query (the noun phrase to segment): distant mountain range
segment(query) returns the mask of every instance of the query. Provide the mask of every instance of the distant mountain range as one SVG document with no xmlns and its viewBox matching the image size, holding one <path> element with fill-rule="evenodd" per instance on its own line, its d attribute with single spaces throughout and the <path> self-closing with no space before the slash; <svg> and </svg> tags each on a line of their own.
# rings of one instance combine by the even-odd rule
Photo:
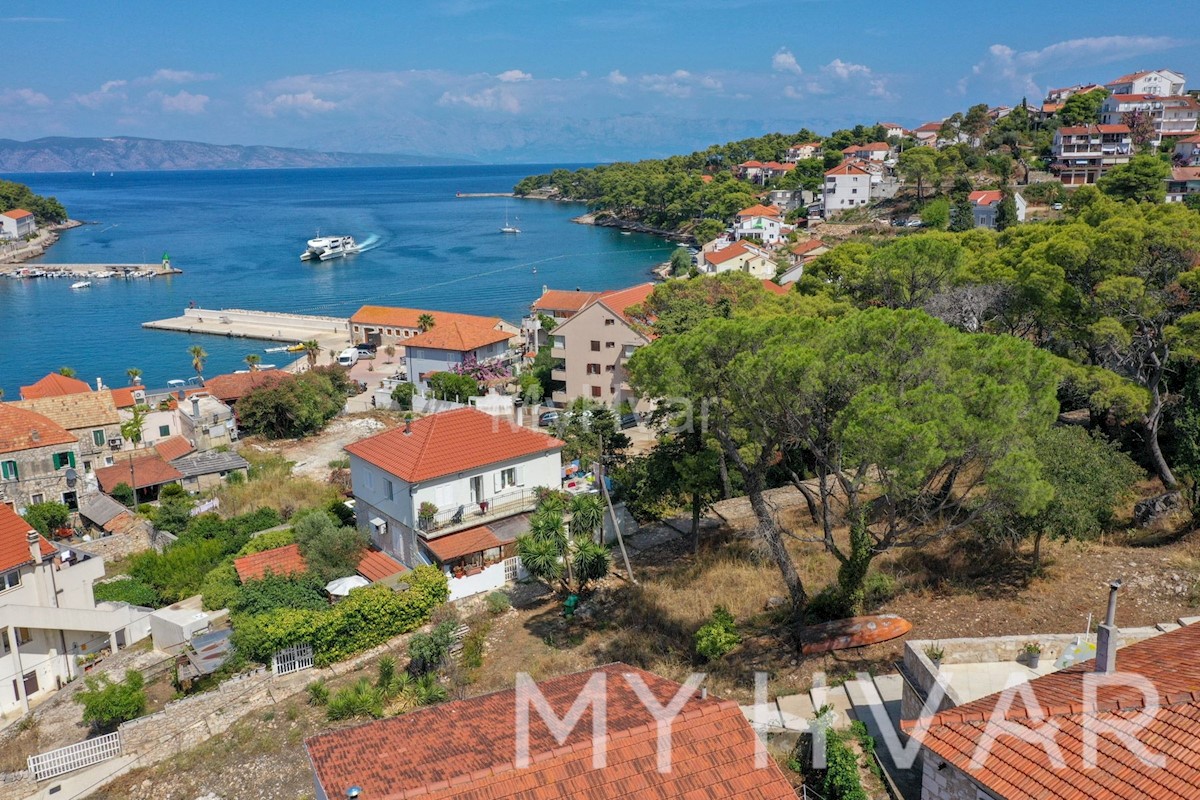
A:
<svg viewBox="0 0 1200 800">
<path fill-rule="evenodd" d="M 197 142 L 124 137 L 90 138 L 48 137 L 25 142 L 0 138 L 0 173 L 181 170 L 414 166 L 425 165 L 446 165 L 478 163 L 460 159 L 398 154 L 331 152 L 267 146 L 217 145 Z"/>
</svg>

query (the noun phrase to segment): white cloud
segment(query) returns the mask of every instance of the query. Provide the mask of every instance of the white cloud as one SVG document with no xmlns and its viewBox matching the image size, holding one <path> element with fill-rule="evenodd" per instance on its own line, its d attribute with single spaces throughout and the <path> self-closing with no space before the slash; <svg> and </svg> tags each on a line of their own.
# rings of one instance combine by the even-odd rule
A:
<svg viewBox="0 0 1200 800">
<path fill-rule="evenodd" d="M 316 114 L 331 111 L 337 108 L 337 104 L 316 96 L 313 91 L 309 90 L 304 92 L 279 94 L 269 100 L 258 98 L 252 100 L 251 105 L 258 113 L 268 117 L 274 117 L 281 113 L 294 113 L 306 117 Z"/>
<path fill-rule="evenodd" d="M 452 106 L 459 105 L 482 110 L 497 110 L 515 114 L 521 110 L 520 102 L 511 92 L 499 87 L 493 87 L 473 93 L 457 93 L 449 91 L 444 92 L 436 103 L 440 106 Z"/>
<path fill-rule="evenodd" d="M 112 80 L 103 83 L 99 89 L 90 93 L 72 95 L 72 100 L 83 107 L 93 110 L 98 110 L 109 105 L 126 100 L 127 96 L 123 89 L 128 85 L 126 80 Z"/>
<path fill-rule="evenodd" d="M 697 88 L 713 91 L 720 91 L 723 87 L 723 83 L 716 78 L 708 75 L 697 75 L 683 69 L 679 69 L 669 74 L 650 74 L 642 75 L 639 79 L 639 84 L 644 90 L 661 94 L 672 97 L 683 98 L 690 97 Z"/>
<path fill-rule="evenodd" d="M 23 106 L 29 108 L 44 108 L 52 105 L 52 101 L 44 94 L 28 88 L 0 91 L 0 108 L 11 106 Z"/>
<path fill-rule="evenodd" d="M 152 92 L 148 97 L 159 102 L 164 111 L 191 114 L 198 114 L 203 113 L 210 99 L 207 95 L 190 93 L 184 89 L 173 95 L 164 94 L 160 92 Z"/>
<path fill-rule="evenodd" d="M 959 80 L 956 85 L 959 93 L 965 93 L 970 82 L 975 79 L 998 83 L 1008 90 L 1024 92 L 1040 98 L 1042 91 L 1036 76 L 1049 70 L 1062 69 L 1079 65 L 1099 65 L 1180 47 L 1185 42 L 1168 36 L 1117 36 L 1091 37 L 1066 40 L 1052 44 L 1038 50 L 1018 51 L 1004 44 L 994 44 L 989 47 L 987 56 L 973 67 L 970 74 Z"/>
<path fill-rule="evenodd" d="M 827 64 L 822 66 L 803 83 L 803 91 L 792 86 L 790 93 L 785 89 L 787 96 L 795 98 L 802 94 L 821 95 L 860 93 L 870 97 L 889 99 L 894 97 L 887 88 L 887 80 L 865 65 L 843 61 L 838 57 Z"/>
<path fill-rule="evenodd" d="M 137 79 L 138 83 L 187 83 L 211 80 L 217 77 L 215 73 L 204 73 L 184 70 L 160 69 L 151 75 L 146 77 Z"/>
<path fill-rule="evenodd" d="M 614 85 L 623 85 L 629 83 L 629 78 L 623 74 L 622 74 L 620 70 L 614 69 L 608 75 L 606 79 L 608 82 Z"/>
<path fill-rule="evenodd" d="M 772 56 L 772 69 L 777 72 L 789 72 L 798 75 L 802 74 L 803 71 L 792 52 L 786 48 L 781 48 Z"/>
<path fill-rule="evenodd" d="M 533 78 L 532 74 L 516 69 L 511 69 L 500 73 L 495 77 L 502 82 L 515 82 L 528 81 Z"/>
</svg>

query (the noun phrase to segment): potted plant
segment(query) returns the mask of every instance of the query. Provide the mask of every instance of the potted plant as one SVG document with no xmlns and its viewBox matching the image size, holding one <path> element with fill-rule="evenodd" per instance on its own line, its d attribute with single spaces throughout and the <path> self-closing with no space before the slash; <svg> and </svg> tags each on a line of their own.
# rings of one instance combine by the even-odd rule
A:
<svg viewBox="0 0 1200 800">
<path fill-rule="evenodd" d="M 935 642 L 925 647 L 924 652 L 926 656 L 933 664 L 936 669 L 940 669 L 941 664 L 944 657 L 944 650 L 939 643 Z"/>
<path fill-rule="evenodd" d="M 1032 669 L 1037 669 L 1040 662 L 1041 647 L 1039 643 L 1035 642 L 1030 642 L 1023 645 L 1022 650 L 1027 659 L 1028 666 Z"/>
<path fill-rule="evenodd" d="M 418 521 L 420 529 L 427 530 L 430 528 L 439 508 L 433 502 L 425 501 L 420 504 L 418 511 Z"/>
<path fill-rule="evenodd" d="M 453 573 L 456 578 L 462 578 L 465 574 L 465 570 L 463 565 L 461 562 L 455 564 L 453 568 Z"/>
</svg>

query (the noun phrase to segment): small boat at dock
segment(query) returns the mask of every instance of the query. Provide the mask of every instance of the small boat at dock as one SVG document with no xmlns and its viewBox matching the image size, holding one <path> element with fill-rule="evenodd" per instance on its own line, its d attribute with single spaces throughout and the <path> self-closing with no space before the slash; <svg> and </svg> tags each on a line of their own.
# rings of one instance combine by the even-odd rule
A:
<svg viewBox="0 0 1200 800">
<path fill-rule="evenodd" d="M 72 284 L 70 288 L 75 289 L 83 289 L 91 287 L 91 281 L 88 281 L 79 281 Z"/>
<path fill-rule="evenodd" d="M 270 347 L 264 348 L 264 352 L 269 353 L 275 353 L 286 352 L 290 350 L 291 345 L 280 346 Z"/>
</svg>

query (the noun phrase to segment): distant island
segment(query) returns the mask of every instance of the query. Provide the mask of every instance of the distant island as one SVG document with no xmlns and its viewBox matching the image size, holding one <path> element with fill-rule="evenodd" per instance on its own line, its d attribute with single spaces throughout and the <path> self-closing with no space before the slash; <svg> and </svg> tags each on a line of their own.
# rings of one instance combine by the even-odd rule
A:
<svg viewBox="0 0 1200 800">
<path fill-rule="evenodd" d="M 266 146 L 221 145 L 196 142 L 125 137 L 87 138 L 48 137 L 25 142 L 0 138 L 0 172 L 23 173 L 54 172 L 191 170 L 415 166 L 470 164 L 467 160 L 402 154 L 323 152 L 303 149 Z"/>
</svg>

